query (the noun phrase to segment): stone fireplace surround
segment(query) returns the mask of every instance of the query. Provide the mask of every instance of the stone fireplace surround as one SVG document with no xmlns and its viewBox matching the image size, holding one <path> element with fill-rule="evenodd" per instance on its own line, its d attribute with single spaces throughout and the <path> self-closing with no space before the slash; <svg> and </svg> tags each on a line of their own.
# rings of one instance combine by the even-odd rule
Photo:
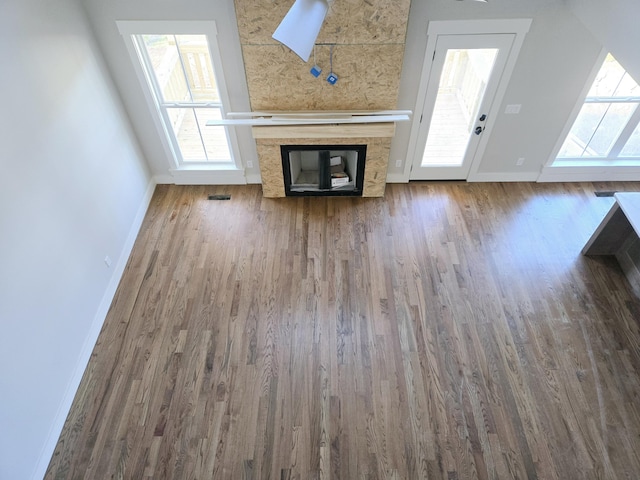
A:
<svg viewBox="0 0 640 480">
<path fill-rule="evenodd" d="M 374 123 L 367 124 L 294 125 L 280 126 L 253 126 L 253 135 L 256 140 L 257 149 L 262 181 L 263 195 L 270 198 L 285 197 L 284 175 L 282 166 L 281 145 L 351 145 L 358 144 L 367 145 L 367 151 L 363 191 L 362 197 L 380 197 L 384 195 L 391 140 L 395 132 L 395 123 Z"/>
</svg>

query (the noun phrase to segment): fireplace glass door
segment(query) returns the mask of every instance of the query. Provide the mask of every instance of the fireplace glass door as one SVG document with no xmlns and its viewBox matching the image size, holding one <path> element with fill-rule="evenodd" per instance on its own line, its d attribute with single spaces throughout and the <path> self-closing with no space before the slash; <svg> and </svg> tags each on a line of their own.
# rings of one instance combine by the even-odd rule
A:
<svg viewBox="0 0 640 480">
<path fill-rule="evenodd" d="M 340 195 L 361 196 L 363 183 L 366 151 L 366 145 L 281 145 L 285 191 L 287 196 L 328 195 Z"/>
</svg>

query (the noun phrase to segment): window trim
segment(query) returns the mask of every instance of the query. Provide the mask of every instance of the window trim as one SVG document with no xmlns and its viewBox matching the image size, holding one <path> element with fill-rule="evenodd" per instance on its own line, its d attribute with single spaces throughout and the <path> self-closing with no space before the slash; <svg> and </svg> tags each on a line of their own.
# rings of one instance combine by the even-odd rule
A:
<svg viewBox="0 0 640 480">
<path fill-rule="evenodd" d="M 183 35 L 206 35 L 208 42 L 209 50 L 220 97 L 220 107 L 223 115 L 229 110 L 231 104 L 217 38 L 218 30 L 215 21 L 172 20 L 168 21 L 134 21 L 124 20 L 116 22 L 117 27 L 124 40 L 146 100 L 150 108 L 150 112 L 159 135 L 162 146 L 171 162 L 171 171 L 185 170 L 192 172 L 197 170 L 210 171 L 243 171 L 240 159 L 240 151 L 236 133 L 234 127 L 225 127 L 231 156 L 231 162 L 181 161 L 181 156 L 170 140 L 172 134 L 167 130 L 169 126 L 163 121 L 163 113 L 154 92 L 148 86 L 154 82 L 140 62 L 141 53 L 138 44 L 133 37 L 140 35 L 168 34 Z"/>
</svg>

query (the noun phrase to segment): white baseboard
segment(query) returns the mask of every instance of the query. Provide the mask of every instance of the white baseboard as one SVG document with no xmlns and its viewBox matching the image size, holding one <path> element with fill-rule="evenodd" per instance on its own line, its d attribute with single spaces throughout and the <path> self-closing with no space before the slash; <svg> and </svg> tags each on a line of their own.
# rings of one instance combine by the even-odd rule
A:
<svg viewBox="0 0 640 480">
<path fill-rule="evenodd" d="M 261 184 L 262 182 L 261 176 L 260 173 L 250 173 L 246 174 L 246 183 L 249 184 Z"/>
<path fill-rule="evenodd" d="M 640 181 L 640 168 L 636 167 L 618 167 L 614 170 L 610 168 L 588 167 L 583 168 L 577 167 L 545 167 L 537 180 L 537 182 L 587 182 L 610 181 Z"/>
<path fill-rule="evenodd" d="M 87 366 L 119 284 L 148 208 L 156 186 L 154 178 L 149 183 L 132 224 L 105 292 L 100 303 L 82 347 L 72 376 L 66 388 L 62 401 L 59 406 L 51 427 L 36 464 L 31 479 L 38 480 L 44 478 L 47 469 L 75 397 L 77 391 Z"/>
<path fill-rule="evenodd" d="M 470 182 L 535 182 L 538 178 L 538 174 L 534 172 L 525 172 L 519 173 L 477 173 L 470 175 L 467 181 Z M 386 183 L 408 183 L 410 179 L 403 173 L 391 173 L 387 175 Z"/>
<path fill-rule="evenodd" d="M 162 174 L 158 175 L 154 175 L 153 180 L 157 185 L 174 184 L 175 182 L 172 176 L 168 174 Z"/>
<path fill-rule="evenodd" d="M 386 182 L 389 183 L 408 183 L 409 179 L 404 173 L 388 173 L 387 175 Z"/>
<path fill-rule="evenodd" d="M 208 170 L 177 169 L 169 171 L 174 183 L 177 185 L 242 185 L 247 183 L 245 176 L 244 170 Z"/>
<path fill-rule="evenodd" d="M 261 177 L 259 173 L 254 173 L 246 174 L 242 171 L 226 171 L 222 170 L 218 171 L 213 171 L 173 170 L 166 174 L 154 175 L 155 184 L 197 185 L 231 185 L 258 184 L 262 183 Z"/>
<path fill-rule="evenodd" d="M 537 181 L 539 174 L 536 172 L 520 172 L 512 173 L 514 172 L 504 173 L 485 173 L 481 172 L 470 175 L 467 181 L 470 182 L 533 182 Z"/>
</svg>

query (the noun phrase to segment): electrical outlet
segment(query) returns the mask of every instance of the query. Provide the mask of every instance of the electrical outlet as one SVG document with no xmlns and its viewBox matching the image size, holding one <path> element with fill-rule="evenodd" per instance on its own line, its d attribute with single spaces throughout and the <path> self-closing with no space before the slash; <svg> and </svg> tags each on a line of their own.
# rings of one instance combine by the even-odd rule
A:
<svg viewBox="0 0 640 480">
<path fill-rule="evenodd" d="M 398 159 L 397 161 L 396 159 L 396 166 L 397 168 L 401 168 L 402 164 L 402 160 Z"/>
<path fill-rule="evenodd" d="M 253 168 L 253 162 L 251 161 L 247 161 L 246 164 L 247 168 Z"/>
<path fill-rule="evenodd" d="M 522 157 L 521 157 L 516 161 L 516 165 L 518 166 L 522 166 L 524 162 L 525 159 Z"/>
<path fill-rule="evenodd" d="M 107 255 L 104 259 L 104 262 L 107 267 L 110 268 L 112 264 L 112 262 L 111 258 Z"/>
</svg>

